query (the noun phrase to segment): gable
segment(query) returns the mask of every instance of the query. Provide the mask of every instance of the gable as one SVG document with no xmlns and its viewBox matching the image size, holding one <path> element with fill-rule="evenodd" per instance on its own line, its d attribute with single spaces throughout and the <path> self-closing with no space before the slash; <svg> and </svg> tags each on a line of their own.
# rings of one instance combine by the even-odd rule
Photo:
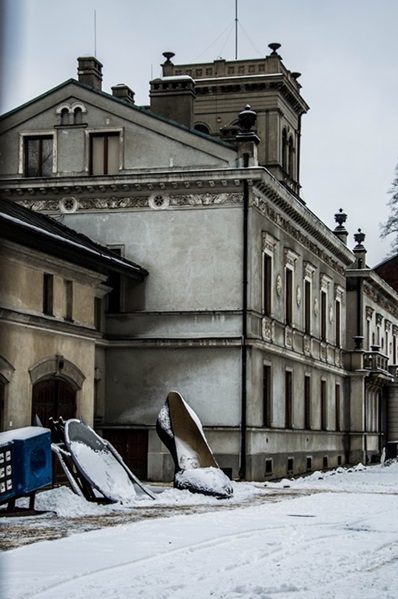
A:
<svg viewBox="0 0 398 599">
<path fill-rule="evenodd" d="M 69 81 L 3 117 L 0 122 L 1 142 L 0 175 L 5 176 L 39 176 L 26 172 L 25 146 L 33 137 L 44 136 L 52 144 L 52 167 L 42 176 L 59 176 L 81 174 L 91 174 L 93 144 L 102 144 L 98 138 L 114 137 L 111 142 L 114 146 L 113 171 L 99 174 L 121 174 L 141 169 L 156 169 L 192 167 L 222 167 L 235 166 L 236 152 L 229 146 L 153 114 L 149 111 L 100 91 L 92 89 L 73 80 Z"/>
</svg>

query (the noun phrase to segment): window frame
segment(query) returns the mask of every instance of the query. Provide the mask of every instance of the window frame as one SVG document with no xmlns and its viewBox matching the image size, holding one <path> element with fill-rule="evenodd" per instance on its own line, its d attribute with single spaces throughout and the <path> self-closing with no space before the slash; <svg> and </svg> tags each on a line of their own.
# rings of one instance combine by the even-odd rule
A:
<svg viewBox="0 0 398 599">
<path fill-rule="evenodd" d="M 285 428 L 290 430 L 293 429 L 293 371 L 290 369 L 286 369 L 285 372 Z"/>
<path fill-rule="evenodd" d="M 91 176 L 113 176 L 119 174 L 123 167 L 124 130 L 122 127 L 111 127 L 113 128 L 90 129 L 85 128 L 86 144 L 86 152 L 85 171 Z M 101 173 L 93 174 L 93 154 L 92 141 L 95 137 L 99 138 L 102 137 L 106 138 L 113 137 L 119 137 L 117 161 L 118 164 L 116 173 Z"/>
<path fill-rule="evenodd" d="M 262 388 L 263 392 L 262 398 L 263 408 L 263 426 L 266 428 L 271 428 L 272 426 L 273 415 L 272 392 L 272 376 L 271 365 L 267 363 L 263 363 L 263 384 Z"/>
<path fill-rule="evenodd" d="M 27 131 L 19 132 L 19 155 L 18 174 L 19 174 L 26 178 L 45 178 L 52 175 L 57 172 L 57 137 L 54 130 L 31 130 Z M 32 176 L 27 174 L 27 156 L 28 158 L 27 149 L 27 143 L 31 140 L 35 140 L 38 139 L 52 139 L 52 164 L 50 169 L 51 175 L 43 175 L 43 174 Z"/>
</svg>

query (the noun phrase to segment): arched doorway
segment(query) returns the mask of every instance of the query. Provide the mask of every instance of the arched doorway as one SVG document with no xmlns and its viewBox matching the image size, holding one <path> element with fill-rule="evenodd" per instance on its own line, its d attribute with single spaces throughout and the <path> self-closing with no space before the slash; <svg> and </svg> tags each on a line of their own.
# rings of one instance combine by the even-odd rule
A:
<svg viewBox="0 0 398 599">
<path fill-rule="evenodd" d="M 36 414 L 44 426 L 48 426 L 50 418 L 57 420 L 61 417 L 65 420 L 76 417 L 76 391 L 69 382 L 61 378 L 52 377 L 38 382 L 33 386 L 32 407 L 32 423 Z"/>
</svg>

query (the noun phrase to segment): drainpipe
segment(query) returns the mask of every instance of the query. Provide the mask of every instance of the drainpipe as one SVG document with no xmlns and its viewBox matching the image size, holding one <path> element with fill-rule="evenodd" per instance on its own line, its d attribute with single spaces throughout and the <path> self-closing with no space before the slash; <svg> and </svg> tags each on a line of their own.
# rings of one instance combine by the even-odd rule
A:
<svg viewBox="0 0 398 599">
<path fill-rule="evenodd" d="M 366 255 L 367 251 L 363 244 L 366 236 L 359 228 L 358 231 L 354 236 L 357 245 L 353 248 L 353 252 L 356 258 L 356 265 L 357 269 L 366 269 Z M 363 340 L 363 278 L 358 275 L 357 282 L 357 333 L 356 340 Z M 368 386 L 365 381 L 364 389 L 363 406 L 364 416 L 363 437 L 365 460 L 365 465 L 367 461 L 367 404 Z"/>
<path fill-rule="evenodd" d="M 248 271 L 249 267 L 248 262 L 249 198 L 249 186 L 246 177 L 243 181 L 243 213 L 242 250 L 242 333 L 241 356 L 241 413 L 240 462 L 239 477 L 241 480 L 246 478 L 247 470 L 247 329 L 248 307 Z M 251 129 L 255 125 L 257 114 L 247 105 L 243 111 L 239 114 L 239 132 L 236 138 L 238 149 L 238 155 L 240 166 L 247 168 L 251 166 L 258 166 L 257 153 L 257 146 L 260 140 L 256 134 Z"/>
<path fill-rule="evenodd" d="M 247 335 L 247 314 L 248 272 L 248 222 L 249 196 L 248 183 L 246 179 L 243 182 L 243 246 L 242 265 L 243 269 L 242 276 L 242 338 L 241 361 L 242 366 L 241 371 L 241 438 L 239 479 L 245 479 L 246 475 L 247 434 L 247 347 L 246 343 Z M 249 156 L 245 153 L 244 158 L 244 166 L 248 167 L 248 160 Z"/>
</svg>

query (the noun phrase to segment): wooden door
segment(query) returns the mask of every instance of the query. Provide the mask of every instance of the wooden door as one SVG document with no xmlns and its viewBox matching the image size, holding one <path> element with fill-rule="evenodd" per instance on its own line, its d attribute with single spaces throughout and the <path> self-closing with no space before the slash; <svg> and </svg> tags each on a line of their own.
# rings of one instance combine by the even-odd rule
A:
<svg viewBox="0 0 398 599">
<path fill-rule="evenodd" d="M 103 429 L 103 437 L 109 441 L 119 453 L 130 470 L 141 480 L 147 480 L 147 465 L 148 443 L 148 431 L 145 429 Z"/>
<path fill-rule="evenodd" d="M 32 422 L 36 413 L 45 427 L 49 426 L 49 418 L 51 417 L 56 421 L 60 416 L 65 420 L 76 417 L 76 392 L 69 383 L 62 379 L 58 379 L 52 378 L 36 383 L 33 388 L 32 411 Z"/>
</svg>

